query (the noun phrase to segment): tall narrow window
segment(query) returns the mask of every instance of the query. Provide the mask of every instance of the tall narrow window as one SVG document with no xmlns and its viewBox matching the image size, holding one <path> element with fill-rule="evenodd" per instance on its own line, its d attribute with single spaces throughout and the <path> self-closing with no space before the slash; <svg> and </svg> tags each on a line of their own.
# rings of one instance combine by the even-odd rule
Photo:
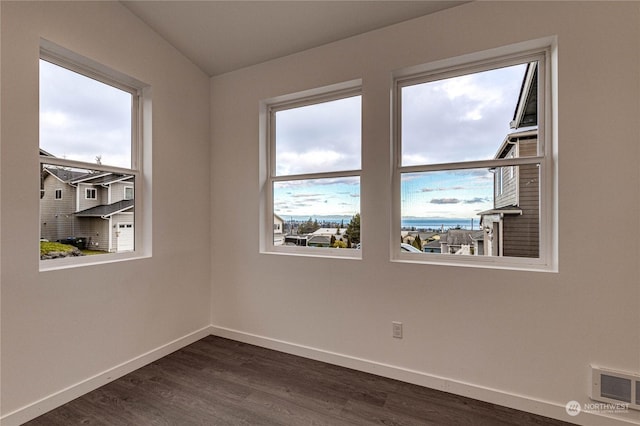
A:
<svg viewBox="0 0 640 426">
<path fill-rule="evenodd" d="M 40 203 L 40 246 L 41 266 L 46 268 L 53 264 L 82 263 L 82 258 L 89 255 L 136 251 L 135 230 L 138 225 L 136 208 L 139 204 L 133 197 L 134 189 L 140 180 L 141 151 L 139 138 L 141 86 L 134 80 L 71 53 L 59 53 L 65 49 L 55 47 L 41 49 L 40 72 L 40 176 L 41 180 Z M 118 223 L 127 223 L 126 236 L 118 227 Z M 54 204 L 51 200 L 60 200 L 62 194 L 61 185 L 68 196 Z M 92 255 L 92 262 L 100 259 Z"/>
<path fill-rule="evenodd" d="M 283 252 L 292 251 L 320 255 L 327 254 L 351 257 L 359 257 L 360 238 L 361 109 L 361 96 L 358 88 L 324 93 L 319 96 L 294 97 L 284 102 L 268 104 L 268 153 L 267 204 L 266 221 L 273 221 L 273 225 L 264 226 L 268 250 Z"/>
<path fill-rule="evenodd" d="M 404 243 L 418 248 L 419 254 L 405 253 L 397 249 L 395 257 L 441 263 L 466 263 L 492 265 L 541 265 L 545 263 L 543 254 L 549 242 L 544 240 L 549 224 L 542 220 L 542 212 L 551 201 L 545 182 L 549 163 L 550 142 L 546 137 L 544 100 L 548 94 L 547 51 L 510 57 L 397 78 L 395 91 L 397 112 L 396 163 L 394 172 L 398 202 L 395 221 L 396 230 Z"/>
</svg>

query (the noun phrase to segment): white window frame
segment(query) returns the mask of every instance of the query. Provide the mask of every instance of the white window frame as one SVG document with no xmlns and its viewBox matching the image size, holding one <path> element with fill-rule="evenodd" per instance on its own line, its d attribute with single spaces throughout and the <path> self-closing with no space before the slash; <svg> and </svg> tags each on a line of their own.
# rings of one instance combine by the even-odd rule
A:
<svg viewBox="0 0 640 426">
<path fill-rule="evenodd" d="M 131 168 L 127 168 L 104 165 L 43 155 L 39 156 L 39 169 L 47 165 L 129 174 L 133 176 L 138 196 L 134 198 L 134 218 L 135 224 L 134 233 L 135 249 L 131 252 L 112 253 L 96 256 L 71 257 L 59 259 L 39 261 L 39 271 L 46 271 L 123 261 L 127 260 L 150 257 L 152 244 L 151 189 L 151 121 L 152 117 L 151 104 L 152 91 L 150 86 L 132 77 L 72 51 L 48 40 L 40 39 L 40 59 L 132 94 L 131 119 Z"/>
<path fill-rule="evenodd" d="M 359 79 L 351 81 L 272 98 L 260 102 L 260 169 L 261 191 L 260 252 L 266 254 L 300 255 L 314 257 L 353 259 L 362 259 L 362 250 L 319 247 L 297 246 L 276 246 L 273 242 L 273 187 L 274 183 L 284 181 L 347 177 L 360 177 L 360 191 L 362 187 L 362 140 L 360 149 L 361 169 L 332 172 L 319 172 L 290 175 L 276 175 L 275 126 L 275 114 L 279 111 L 317 104 L 357 96 L 362 96 L 362 81 Z"/>
<path fill-rule="evenodd" d="M 423 264 L 554 272 L 558 272 L 557 193 L 557 130 L 556 126 L 557 60 L 557 43 L 555 37 L 550 37 L 413 67 L 393 73 L 394 81 L 392 95 L 393 114 L 392 185 L 393 196 L 390 248 L 391 261 Z M 540 164 L 540 199 L 539 258 L 524 258 L 489 256 L 450 255 L 402 252 L 396 240 L 401 228 L 401 177 L 403 173 L 439 171 L 514 166 L 526 164 Z M 538 104 L 540 108 L 538 115 L 538 156 L 529 157 L 408 166 L 402 166 L 401 127 L 401 88 L 410 85 L 478 72 L 538 60 Z"/>
<path fill-rule="evenodd" d="M 93 187 L 86 187 L 85 190 L 85 199 L 88 200 L 97 200 L 97 189 Z"/>
</svg>

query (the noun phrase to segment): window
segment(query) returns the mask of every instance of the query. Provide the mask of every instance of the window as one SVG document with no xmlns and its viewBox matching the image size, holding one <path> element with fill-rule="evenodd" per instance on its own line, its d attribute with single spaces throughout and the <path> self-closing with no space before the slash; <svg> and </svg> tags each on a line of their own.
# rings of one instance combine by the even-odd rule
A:
<svg viewBox="0 0 640 426">
<path fill-rule="evenodd" d="M 133 200 L 134 198 L 134 188 L 131 186 L 126 186 L 128 187 L 124 187 L 124 199 L 127 200 Z"/>
<path fill-rule="evenodd" d="M 85 199 L 95 200 L 97 197 L 95 188 L 86 188 L 85 191 Z"/>
<path fill-rule="evenodd" d="M 41 269 L 46 269 L 129 258 L 133 255 L 143 254 L 140 222 L 143 200 L 134 199 L 134 188 L 142 181 L 143 169 L 143 142 L 149 143 L 149 138 L 143 138 L 142 124 L 150 115 L 142 113 L 142 105 L 149 107 L 147 87 L 136 80 L 44 40 L 41 45 L 40 74 L 40 238 Z M 67 195 L 63 201 L 61 185 Z M 53 205 L 50 200 L 62 200 Z"/>
<path fill-rule="evenodd" d="M 264 251 L 287 253 L 302 253 L 311 255 L 347 257 L 359 257 L 360 229 L 361 121 L 361 98 L 359 81 L 316 91 L 293 95 L 265 102 L 263 106 L 267 118 L 263 126 L 266 136 L 266 154 L 264 158 L 266 207 L 263 219 L 264 240 L 262 246 Z"/>
<path fill-rule="evenodd" d="M 395 121 L 394 200 L 394 226 L 404 243 L 419 248 L 418 253 L 402 252 L 399 247 L 393 249 L 393 258 L 399 260 L 480 266 L 550 269 L 551 236 L 548 212 L 553 201 L 551 188 L 551 142 L 547 130 L 546 101 L 549 97 L 549 49 L 441 68 L 410 74 L 398 73 L 394 86 Z"/>
</svg>

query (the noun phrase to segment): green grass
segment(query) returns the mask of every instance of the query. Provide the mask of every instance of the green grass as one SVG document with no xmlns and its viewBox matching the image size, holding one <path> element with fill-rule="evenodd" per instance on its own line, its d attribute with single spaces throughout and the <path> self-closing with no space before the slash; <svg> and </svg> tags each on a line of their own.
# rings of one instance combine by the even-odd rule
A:
<svg viewBox="0 0 640 426">
<path fill-rule="evenodd" d="M 43 255 L 47 254 L 51 252 L 72 252 L 75 248 L 74 246 L 55 242 L 50 242 L 40 241 L 40 254 Z"/>
<path fill-rule="evenodd" d="M 107 254 L 107 252 L 106 251 L 92 250 L 86 249 L 81 250 L 81 252 L 85 255 L 94 255 Z"/>
</svg>

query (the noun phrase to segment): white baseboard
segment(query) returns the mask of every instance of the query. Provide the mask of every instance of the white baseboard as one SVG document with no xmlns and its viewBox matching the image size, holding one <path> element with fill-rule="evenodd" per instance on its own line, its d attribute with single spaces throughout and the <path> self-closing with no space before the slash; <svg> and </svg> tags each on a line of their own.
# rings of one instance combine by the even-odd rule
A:
<svg viewBox="0 0 640 426">
<path fill-rule="evenodd" d="M 640 425 L 640 418 L 634 412 L 629 415 L 606 415 L 590 412 L 583 412 L 573 418 L 566 414 L 565 405 L 509 393 L 498 390 L 436 376 L 422 372 L 351 356 L 226 328 L 211 325 L 191 333 L 123 363 L 0 417 L 0 426 L 18 426 L 70 401 L 209 335 L 213 335 L 230 339 L 357 370 L 459 395 L 491 403 L 586 426 L 617 426 Z M 582 401 L 587 404 L 592 401 Z"/>
<path fill-rule="evenodd" d="M 603 414 L 591 412 L 582 412 L 576 416 L 568 416 L 566 409 L 566 405 L 505 392 L 500 390 L 440 377 L 422 372 L 333 352 L 257 335 L 223 327 L 212 325 L 210 332 L 214 335 L 246 343 L 340 366 L 443 391 L 531 413 L 586 426 L 617 426 L 640 425 L 639 417 L 634 413 L 615 415 Z M 582 402 L 586 404 L 594 401 L 587 400 Z"/>
<path fill-rule="evenodd" d="M 70 401 L 140 368 L 211 334 L 211 327 L 207 326 L 143 354 L 94 376 L 86 379 L 30 404 L 4 415 L 0 419 L 0 426 L 18 426 Z"/>
</svg>

